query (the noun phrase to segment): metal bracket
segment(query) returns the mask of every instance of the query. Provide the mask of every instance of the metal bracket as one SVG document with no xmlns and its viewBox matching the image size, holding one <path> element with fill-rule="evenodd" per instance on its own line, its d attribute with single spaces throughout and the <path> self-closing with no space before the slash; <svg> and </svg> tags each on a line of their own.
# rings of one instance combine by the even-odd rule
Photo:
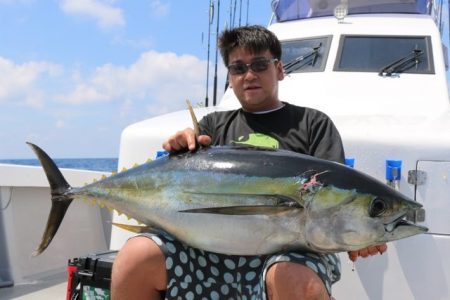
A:
<svg viewBox="0 0 450 300">
<path fill-rule="evenodd" d="M 425 209 L 421 208 L 420 209 L 416 211 L 415 216 L 415 221 L 418 222 L 425 222 L 425 219 L 426 213 Z"/>
<path fill-rule="evenodd" d="M 408 171 L 408 183 L 414 185 L 422 185 L 426 183 L 427 178 L 427 174 L 425 171 L 417 170 L 412 170 Z"/>
<path fill-rule="evenodd" d="M 426 211 L 422 208 L 421 208 L 416 211 L 408 214 L 407 214 L 406 218 L 407 220 L 412 222 L 417 223 L 425 222 Z"/>
</svg>

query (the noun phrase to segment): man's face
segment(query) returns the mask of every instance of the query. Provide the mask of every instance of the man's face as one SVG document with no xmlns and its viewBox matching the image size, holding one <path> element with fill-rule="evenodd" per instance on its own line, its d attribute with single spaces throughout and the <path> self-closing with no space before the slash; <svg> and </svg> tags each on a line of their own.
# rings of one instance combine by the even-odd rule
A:
<svg viewBox="0 0 450 300">
<path fill-rule="evenodd" d="M 278 82 L 284 78 L 282 63 L 277 61 L 272 61 L 273 57 L 269 50 L 264 51 L 260 53 L 254 54 L 245 49 L 237 48 L 230 52 L 229 57 L 229 65 L 236 64 L 250 64 L 259 60 L 270 61 L 266 70 L 260 71 L 255 71 L 250 68 L 243 67 L 248 70 L 242 74 L 229 74 L 229 82 L 241 104 L 245 111 L 254 112 L 270 110 L 279 107 L 280 103 L 278 96 Z"/>
</svg>

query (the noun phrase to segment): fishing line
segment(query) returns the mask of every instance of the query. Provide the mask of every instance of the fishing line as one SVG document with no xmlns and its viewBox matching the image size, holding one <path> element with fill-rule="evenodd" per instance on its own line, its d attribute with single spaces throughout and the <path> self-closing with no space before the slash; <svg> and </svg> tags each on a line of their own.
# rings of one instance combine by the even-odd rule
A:
<svg viewBox="0 0 450 300">
<path fill-rule="evenodd" d="M 6 203 L 5 207 L 1 208 L 0 207 L 0 211 L 5 211 L 9 206 L 12 200 L 13 188 L 14 187 L 10 187 L 10 190 L 8 202 Z"/>
</svg>

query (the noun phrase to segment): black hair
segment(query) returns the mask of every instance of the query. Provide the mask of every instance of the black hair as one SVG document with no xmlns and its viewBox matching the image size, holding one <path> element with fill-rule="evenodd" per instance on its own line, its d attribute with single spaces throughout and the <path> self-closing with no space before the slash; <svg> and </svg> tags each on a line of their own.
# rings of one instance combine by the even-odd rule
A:
<svg viewBox="0 0 450 300">
<path fill-rule="evenodd" d="M 239 47 L 249 51 L 253 54 L 262 52 L 266 50 L 270 51 L 274 58 L 280 60 L 281 58 L 282 51 L 280 42 L 273 32 L 270 31 L 264 27 L 257 25 L 250 26 L 245 26 L 224 30 L 220 35 L 218 41 L 218 46 L 225 66 L 228 66 L 229 62 L 229 55 L 235 48 Z"/>
</svg>

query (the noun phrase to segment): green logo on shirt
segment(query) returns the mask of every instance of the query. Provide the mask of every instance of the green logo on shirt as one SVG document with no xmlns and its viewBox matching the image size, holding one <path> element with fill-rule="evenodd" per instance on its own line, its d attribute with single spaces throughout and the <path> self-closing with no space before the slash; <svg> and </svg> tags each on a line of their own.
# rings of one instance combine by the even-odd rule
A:
<svg viewBox="0 0 450 300">
<path fill-rule="evenodd" d="M 239 137 L 237 141 L 231 141 L 235 144 L 242 145 L 246 145 L 259 147 L 263 147 L 277 149 L 279 148 L 279 142 L 275 139 L 269 136 L 259 133 L 250 133 L 247 139 L 244 139 L 247 137 L 243 136 Z"/>
</svg>

